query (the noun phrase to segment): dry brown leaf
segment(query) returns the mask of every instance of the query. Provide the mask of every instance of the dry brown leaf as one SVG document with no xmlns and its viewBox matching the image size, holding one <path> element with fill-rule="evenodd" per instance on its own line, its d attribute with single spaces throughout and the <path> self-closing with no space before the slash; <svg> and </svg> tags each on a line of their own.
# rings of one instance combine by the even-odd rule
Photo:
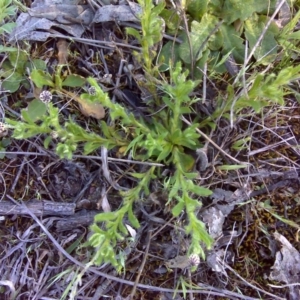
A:
<svg viewBox="0 0 300 300">
<path fill-rule="evenodd" d="M 176 257 L 167 261 L 165 264 L 168 268 L 177 268 L 184 269 L 189 267 L 190 265 L 190 261 L 187 255 L 181 256 L 180 255 Z"/>
<path fill-rule="evenodd" d="M 84 116 L 91 117 L 93 117 L 99 120 L 99 119 L 103 119 L 105 116 L 105 110 L 103 106 L 99 103 L 94 102 L 90 102 L 82 99 L 76 95 L 72 93 L 65 90 L 63 92 L 67 95 L 69 96 L 77 102 L 79 103 L 79 107 L 81 112 Z"/>
<path fill-rule="evenodd" d="M 100 103 L 95 103 L 83 101 L 81 98 L 79 102 L 76 98 L 77 103 L 78 101 L 79 103 L 79 107 L 81 111 L 82 114 L 88 117 L 93 117 L 97 119 L 103 119 L 105 116 L 105 111 L 103 107 Z"/>
<path fill-rule="evenodd" d="M 69 44 L 66 39 L 59 39 L 56 44 L 58 51 L 58 64 L 67 64 L 68 58 L 68 48 Z"/>
</svg>

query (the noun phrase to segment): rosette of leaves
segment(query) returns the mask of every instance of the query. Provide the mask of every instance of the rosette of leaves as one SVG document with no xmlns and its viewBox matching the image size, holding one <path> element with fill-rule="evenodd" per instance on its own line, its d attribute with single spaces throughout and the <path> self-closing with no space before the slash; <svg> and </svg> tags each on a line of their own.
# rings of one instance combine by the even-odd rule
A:
<svg viewBox="0 0 300 300">
<path fill-rule="evenodd" d="M 30 83 L 28 77 L 27 70 L 31 71 L 35 69 L 40 70 L 45 70 L 46 66 L 45 62 L 40 59 L 34 59 L 30 60 L 27 52 L 26 51 L 11 47 L 5 47 L 4 49 L 8 54 L 7 59 L 3 62 L 2 67 L 0 71 L 0 78 L 3 78 L 2 84 L 2 88 L 12 93 L 17 91 L 20 86 L 24 86 L 28 91 L 30 88 Z"/>
<path fill-rule="evenodd" d="M 187 2 L 187 6 L 180 8 L 189 19 L 188 26 L 188 34 L 185 29 L 178 32 L 179 25 L 182 25 L 182 17 L 178 15 L 174 17 L 175 11 L 179 9 L 175 7 L 172 15 L 169 9 L 164 10 L 161 15 L 165 19 L 167 31 L 173 34 L 177 34 L 183 40 L 181 44 L 176 44 L 172 41 L 166 43 L 162 49 L 159 59 L 161 65 L 161 71 L 166 71 L 169 67 L 169 59 L 177 61 L 181 60 L 188 69 L 193 64 L 194 74 L 190 74 L 195 78 L 201 78 L 204 64 L 208 62 L 208 70 L 213 71 L 222 72 L 226 71 L 225 62 L 227 56 L 231 53 L 237 65 L 244 62 L 245 53 L 250 53 L 259 38 L 263 32 L 270 17 L 275 10 L 277 0 L 262 1 L 248 0 L 192 0 Z M 261 42 L 254 53 L 254 57 L 259 64 L 267 65 L 275 60 L 279 44 L 276 39 L 279 35 L 279 29 L 275 22 L 272 22 L 265 33 Z M 247 40 L 249 49 L 245 49 L 246 45 L 245 40 Z M 225 57 L 224 61 L 221 60 Z"/>
</svg>

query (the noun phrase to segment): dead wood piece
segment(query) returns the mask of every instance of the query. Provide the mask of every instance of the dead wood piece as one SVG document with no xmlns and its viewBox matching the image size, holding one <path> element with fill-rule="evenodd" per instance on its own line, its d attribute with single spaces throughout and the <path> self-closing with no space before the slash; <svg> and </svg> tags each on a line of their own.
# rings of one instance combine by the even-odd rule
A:
<svg viewBox="0 0 300 300">
<path fill-rule="evenodd" d="M 89 211 L 83 210 L 77 213 L 76 213 L 72 216 L 66 217 L 62 220 L 57 222 L 56 225 L 56 230 L 60 232 L 70 230 L 77 228 L 81 226 L 87 226 L 91 225 L 94 221 L 94 216 L 100 211 Z"/>
<path fill-rule="evenodd" d="M 24 203 L 35 215 L 40 216 L 45 216 L 49 215 L 54 216 L 72 215 L 75 213 L 76 203 L 69 203 L 55 202 L 44 200 L 38 200 L 34 199 Z M 0 215 L 29 215 L 25 208 L 21 205 L 16 205 L 9 201 L 0 201 Z"/>
</svg>

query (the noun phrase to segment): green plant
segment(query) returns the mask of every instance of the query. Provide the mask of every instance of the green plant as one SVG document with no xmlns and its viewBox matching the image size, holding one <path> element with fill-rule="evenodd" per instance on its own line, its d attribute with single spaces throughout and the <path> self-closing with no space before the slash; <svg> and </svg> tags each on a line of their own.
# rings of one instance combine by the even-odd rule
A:
<svg viewBox="0 0 300 300">
<path fill-rule="evenodd" d="M 11 16 L 15 15 L 17 7 L 14 5 L 12 0 L 2 0 L 0 3 L 0 34 L 6 33 L 10 33 L 15 26 L 15 23 L 13 22 L 7 22 L 7 20 L 6 19 Z M 1 52 L 1 47 L 0 50 Z"/>
<path fill-rule="evenodd" d="M 169 69 L 169 59 L 173 60 L 174 64 L 178 61 L 182 61 L 186 68 L 193 70 L 192 78 L 202 78 L 203 74 L 204 65 L 207 64 L 207 69 L 209 73 L 216 72 L 223 73 L 227 70 L 225 64 L 226 58 L 220 65 L 219 62 L 225 57 L 231 54 L 237 64 L 244 64 L 245 53 L 249 53 L 255 48 L 254 57 L 259 65 L 267 65 L 275 61 L 279 46 L 277 39 L 279 36 L 279 29 L 274 20 L 266 29 L 267 24 L 276 7 L 277 0 L 262 1 L 258 3 L 254 0 L 191 0 L 186 2 L 186 6 L 179 7 L 179 16 L 177 15 L 178 7 L 174 8 L 172 13 L 170 8 L 166 8 L 160 15 L 164 18 L 166 25 L 166 31 L 171 34 L 177 34 L 183 41 L 181 44 L 170 41 L 164 45 L 160 53 L 158 61 L 161 66 L 159 70 L 164 71 Z M 263 33 L 263 37 L 261 43 L 255 44 Z M 183 23 L 182 29 L 178 30 L 179 26 Z M 189 15 L 191 22 L 187 21 Z"/>
<path fill-rule="evenodd" d="M 86 153 L 91 153 L 87 150 L 91 148 L 93 150 L 103 145 L 111 149 L 111 143 L 109 140 L 101 138 L 99 135 L 91 133 L 87 133 L 84 129 L 75 123 L 71 118 L 62 125 L 60 121 L 59 110 L 51 103 L 47 106 L 38 100 L 33 102 L 33 107 L 28 106 L 28 109 L 23 109 L 21 113 L 23 122 L 19 121 L 7 119 L 7 123 L 11 125 L 14 129 L 13 137 L 17 139 L 23 139 L 32 137 L 39 134 L 45 134 L 44 145 L 47 149 L 51 141 L 56 142 L 56 153 L 62 158 L 66 158 L 71 159 L 74 152 L 77 148 L 79 142 L 85 142 Z M 32 117 L 33 113 L 36 117 Z M 47 109 L 47 114 L 44 113 Z"/>
<path fill-rule="evenodd" d="M 201 206 L 201 202 L 197 198 L 201 196 L 207 196 L 211 194 L 209 190 L 196 185 L 193 180 L 197 174 L 190 172 L 194 162 L 193 158 L 184 152 L 186 148 L 194 150 L 199 146 L 199 136 L 195 131 L 197 123 L 185 129 L 180 118 L 181 113 L 190 113 L 189 105 L 193 102 L 188 96 L 194 88 L 197 83 L 187 79 L 188 72 L 182 72 L 181 64 L 177 65 L 171 73 L 171 83 L 163 85 L 166 95 L 163 100 L 167 108 L 159 114 L 157 118 L 150 127 L 135 118 L 131 113 L 127 113 L 121 105 L 113 103 L 108 96 L 99 86 L 94 78 L 89 78 L 88 82 L 94 88 L 95 94 L 83 93 L 80 98 L 86 101 L 100 101 L 103 106 L 110 109 L 110 115 L 113 120 L 119 119 L 122 125 L 134 128 L 131 139 L 126 138 L 114 128 L 107 126 L 105 122 L 101 122 L 104 137 L 86 131 L 70 119 L 60 125 L 58 109 L 50 103 L 47 107 L 47 115 L 42 112 L 35 114 L 35 121 L 30 117 L 27 109 L 22 111 L 23 122 L 16 121 L 8 119 L 7 122 L 14 127 L 13 137 L 21 139 L 28 138 L 38 134 L 47 134 L 43 144 L 46 148 L 53 139 L 54 134 L 59 141 L 56 145 L 56 151 L 60 157 L 71 158 L 79 143 L 83 143 L 84 153 L 88 154 L 100 147 L 104 146 L 110 149 L 114 147 L 122 147 L 127 151 L 132 151 L 134 158 L 144 160 L 174 164 L 176 172 L 165 181 L 165 187 L 168 192 L 168 203 L 173 207 L 172 212 L 174 216 L 178 216 L 184 209 L 187 213 L 188 221 L 186 228 L 187 234 L 191 234 L 191 243 L 190 252 L 204 256 L 201 241 L 210 247 L 212 241 L 205 229 L 204 225 L 196 216 L 197 208 Z M 124 224 L 125 215 L 133 227 L 138 227 L 139 223 L 133 212 L 134 202 L 139 200 L 142 191 L 147 197 L 149 193 L 149 183 L 159 174 L 155 167 L 151 167 L 145 174 L 133 173 L 132 176 L 140 180 L 137 186 L 126 192 L 122 192 L 123 206 L 119 209 L 111 213 L 101 213 L 94 218 L 96 222 L 104 221 L 104 229 L 95 224 L 92 227 L 94 233 L 89 241 L 97 250 L 95 258 L 95 263 L 110 262 L 115 266 L 119 265 L 115 251 L 116 243 L 127 235 L 127 230 Z"/>
<path fill-rule="evenodd" d="M 169 82 L 162 83 L 160 87 L 164 94 L 158 101 L 165 107 L 154 115 L 152 124 L 146 124 L 127 111 L 119 104 L 112 102 L 107 93 L 102 90 L 94 78 L 88 78 L 87 83 L 91 86 L 93 93 L 83 92 L 77 100 L 80 103 L 99 103 L 109 110 L 110 117 L 114 121 L 110 127 L 101 120 L 101 135 L 86 131 L 70 118 L 66 121 L 60 118 L 59 111 L 51 102 L 47 105 L 35 99 L 27 108 L 21 111 L 22 121 L 7 119 L 7 121 L 14 130 L 13 137 L 20 139 L 32 137 L 43 133 L 45 148 L 52 142 L 59 157 L 71 159 L 74 152 L 83 149 L 84 154 L 89 154 L 103 146 L 109 149 L 120 148 L 126 153 L 130 151 L 135 159 L 156 162 L 174 166 L 174 173 L 163 180 L 164 188 L 167 193 L 166 205 L 170 206 L 173 216 L 178 217 L 184 210 L 187 218 L 185 229 L 191 238 L 189 253 L 204 256 L 203 245 L 211 247 L 212 241 L 203 224 L 197 217 L 197 211 L 201 204 L 201 197 L 209 196 L 211 191 L 198 185 L 195 180 L 198 174 L 191 172 L 195 161 L 191 155 L 187 154 L 188 150 L 194 151 L 201 146 L 200 136 L 195 129 L 209 124 L 213 128 L 214 121 L 221 116 L 232 119 L 233 113 L 238 113 L 244 108 L 250 106 L 258 112 L 271 102 L 281 104 L 289 83 L 297 78 L 300 67 L 290 67 L 278 72 L 277 76 L 256 74 L 247 80 L 247 93 L 235 94 L 233 85 L 228 84 L 227 100 L 220 99 L 216 111 L 209 117 L 199 123 L 194 122 L 189 127 L 185 127 L 181 119 L 182 114 L 191 114 L 191 105 L 196 101 L 189 96 L 199 84 L 199 81 L 190 80 L 188 70 L 184 71 L 180 59 L 176 63 L 165 59 L 168 64 Z M 122 253 L 116 253 L 117 243 L 125 238 L 128 232 L 125 223 L 126 218 L 134 228 L 139 228 L 139 221 L 134 213 L 134 205 L 140 198 L 141 194 L 149 195 L 149 185 L 153 179 L 160 177 L 159 169 L 153 166 L 143 173 L 131 173 L 130 175 L 138 180 L 137 185 L 128 191 L 120 193 L 123 199 L 122 206 L 113 212 L 101 213 L 95 217 L 95 222 L 101 222 L 101 226 L 96 223 L 92 226 L 93 233 L 88 244 L 96 249 L 93 260 L 97 265 L 107 261 L 116 267 L 122 266 Z M 227 13 L 234 9 L 233 4 L 242 4 L 237 0 L 214 0 L 203 5 L 201 14 L 191 24 L 192 47 L 193 55 L 185 58 L 186 51 L 181 50 L 181 58 L 186 65 L 195 63 L 195 67 L 204 56 L 206 61 L 213 49 L 208 48 L 216 44 L 218 40 L 204 39 L 205 35 L 199 32 L 202 22 L 208 22 L 204 28 L 206 35 L 217 25 L 217 18 L 212 12 L 213 7 L 217 15 L 223 13 L 216 7 L 225 7 L 224 17 L 227 24 L 221 24 L 219 34 L 223 32 L 222 42 L 227 36 L 234 36 L 232 23 L 238 21 L 237 14 L 231 15 Z M 154 47 L 162 38 L 160 27 L 155 25 L 160 13 L 163 13 L 164 3 L 154 8 L 150 0 L 140 1 L 144 10 L 141 16 L 142 33 L 130 29 L 126 31 L 138 39 L 142 46 L 142 54 L 138 57 L 150 79 L 159 74 L 159 69 L 152 65 L 156 54 Z M 36 69 L 31 72 L 31 78 L 38 87 L 48 86 L 53 93 L 70 93 L 64 87 L 82 87 L 85 82 L 80 76 L 70 75 L 66 78 L 61 78 L 61 66 L 53 76 Z M 256 7 L 252 3 L 249 12 L 243 10 L 240 21 L 245 28 L 260 22 L 255 12 L 263 12 L 264 3 Z M 238 56 L 238 45 L 242 45 L 240 36 L 235 39 L 236 45 L 214 46 L 217 52 L 221 51 L 225 56 L 229 51 Z M 223 166 L 224 170 L 236 169 L 241 166 Z M 245 33 L 251 41 L 250 28 Z M 188 5 L 196 5 L 200 2 L 192 2 Z M 186 47 L 186 39 L 180 47 Z M 257 59 L 261 58 L 260 54 L 255 54 Z M 234 145 L 239 149 L 241 143 Z M 125 128 L 130 127 L 130 132 Z"/>
<path fill-rule="evenodd" d="M 31 71 L 34 69 L 44 70 L 47 67 L 44 61 L 40 59 L 34 59 L 30 61 L 29 59 L 29 55 L 26 51 L 11 47 L 6 47 L 2 49 L 2 50 L 8 53 L 7 59 L 3 62 L 2 67 L 0 71 L 0 78 L 3 78 L 2 87 L 12 93 L 18 90 L 21 85 L 25 87 L 26 89 L 30 89 L 30 84 L 28 78 L 27 71 Z"/>
<path fill-rule="evenodd" d="M 42 88 L 45 85 L 50 87 L 54 90 L 52 91 L 58 92 L 62 91 L 64 87 L 80 87 L 84 85 L 85 81 L 82 77 L 75 74 L 72 74 L 68 75 L 64 78 L 61 76 L 63 65 L 59 65 L 56 70 L 54 74 L 52 76 L 48 73 L 41 69 L 36 69 L 32 70 L 31 74 L 31 78 L 35 84 L 38 88 Z"/>
<path fill-rule="evenodd" d="M 258 114 L 263 108 L 273 104 L 283 105 L 285 97 L 286 96 L 294 92 L 290 85 L 299 78 L 300 66 L 292 67 L 294 66 L 288 66 L 281 70 L 276 74 L 275 72 L 268 75 L 259 74 L 254 72 L 252 76 L 248 79 L 246 88 L 236 95 L 234 92 L 234 87 L 232 84 L 228 84 L 227 91 L 227 98 L 225 102 L 221 95 L 217 100 L 216 110 L 211 115 L 200 122 L 200 127 L 203 127 L 208 124 L 213 128 L 215 120 L 221 116 L 228 119 L 233 122 L 237 114 L 241 115 L 241 111 L 246 108 L 251 108 Z"/>
<path fill-rule="evenodd" d="M 184 128 L 180 117 L 182 113 L 189 113 L 192 100 L 188 95 L 193 91 L 197 83 L 187 79 L 188 71 L 183 72 L 180 62 L 171 71 L 171 83 L 162 85 L 167 95 L 161 98 L 167 108 L 158 114 L 151 127 L 146 126 L 143 122 L 138 120 L 131 114 L 126 112 L 123 107 L 118 104 L 112 103 L 107 94 L 105 94 L 94 79 L 89 78 L 88 82 L 95 89 L 95 94 L 83 93 L 79 99 L 89 102 L 100 101 L 102 105 L 110 110 L 110 115 L 113 120 L 119 119 L 123 126 L 132 126 L 134 131 L 130 139 L 126 139 L 116 130 L 101 122 L 104 138 L 92 133 L 88 133 L 70 119 L 62 124 L 59 120 L 58 109 L 49 103 L 46 116 L 42 108 L 38 114 L 32 107 L 22 111 L 22 117 L 25 122 L 7 120 L 14 128 L 14 138 L 28 138 L 41 133 L 45 134 L 44 146 L 47 147 L 54 137 L 60 141 L 56 145 L 56 152 L 61 157 L 71 158 L 79 143 L 83 143 L 83 148 L 86 155 L 103 145 L 108 148 L 121 147 L 127 152 L 132 151 L 134 158 L 144 160 L 174 164 L 176 170 L 173 176 L 164 181 L 165 188 L 168 192 L 168 203 L 173 207 L 172 212 L 174 216 L 178 216 L 185 209 L 188 219 L 186 228 L 187 234 L 191 235 L 190 253 L 201 254 L 204 258 L 204 252 L 201 245 L 202 241 L 210 248 L 212 241 L 205 229 L 204 225 L 196 216 L 197 208 L 201 206 L 201 202 L 197 198 L 201 196 L 207 196 L 211 194 L 209 190 L 196 185 L 193 180 L 198 175 L 190 172 L 195 161 L 191 156 L 185 153 L 187 148 L 195 151 L 199 145 L 199 136 L 195 131 L 197 124 Z M 159 174 L 155 167 L 151 167 L 145 174 L 133 173 L 132 176 L 140 180 L 137 186 L 123 194 L 123 206 L 112 213 L 102 213 L 95 217 L 95 222 L 104 221 L 104 229 L 95 224 L 92 227 L 94 233 L 89 241 L 97 250 L 95 258 L 95 263 L 110 262 L 115 266 L 119 265 L 115 251 L 116 243 L 127 235 L 127 230 L 123 222 L 126 215 L 132 226 L 139 227 L 139 223 L 133 212 L 133 205 L 140 197 L 141 192 L 148 196 L 150 182 Z M 154 75 L 152 61 L 155 56 L 153 46 L 162 39 L 161 30 L 156 22 L 163 5 L 158 6 L 154 9 L 151 1 L 145 1 L 142 19 L 143 32 L 141 36 L 136 32 L 127 30 L 141 42 L 143 51 L 143 62 L 146 70 L 149 74 Z M 62 91 L 65 82 L 60 79 L 60 70 L 58 69 L 54 77 L 40 70 L 33 70 L 30 77 L 38 87 L 49 85 L 55 93 Z M 43 106 L 36 101 L 35 106 Z M 33 120 L 31 111 L 35 111 Z M 39 125 L 35 124 L 39 120 Z"/>
<path fill-rule="evenodd" d="M 286 66 L 286 65 L 290 65 L 292 61 L 298 58 L 299 48 L 300 31 L 298 30 L 295 31 L 295 28 L 297 28 L 297 23 L 299 22 L 300 16 L 300 12 L 298 8 L 299 7 L 295 7 L 296 13 L 289 22 L 286 23 L 277 38 L 278 42 L 282 48 L 282 50 L 280 53 L 280 60 L 278 60 L 278 65 L 282 68 Z"/>
<path fill-rule="evenodd" d="M 143 65 L 144 70 L 148 73 L 153 75 L 157 75 L 157 68 L 152 64 L 153 60 L 156 56 L 156 45 L 162 41 L 164 24 L 163 20 L 159 16 L 165 6 L 165 2 L 161 1 L 158 5 L 154 6 L 153 2 L 150 0 L 140 0 L 138 1 L 141 6 L 143 13 L 139 16 L 141 21 L 142 31 L 141 35 L 135 28 L 126 28 L 127 33 L 135 37 L 142 47 L 141 53 L 135 53 L 135 54 Z"/>
<path fill-rule="evenodd" d="M 139 122 L 132 115 L 127 113 L 117 104 L 112 103 L 107 96 L 102 104 L 110 109 L 112 119 L 121 118 L 123 124 L 136 126 L 132 141 L 126 147 L 127 152 L 131 150 L 134 158 L 169 164 L 173 162 L 176 172 L 165 181 L 165 188 L 168 192 L 168 201 L 173 207 L 172 212 L 174 216 L 178 216 L 184 209 L 187 213 L 188 221 L 186 228 L 186 232 L 191 235 L 190 252 L 204 256 L 201 241 L 210 247 L 212 241 L 205 229 L 204 225 L 196 216 L 197 208 L 201 206 L 201 202 L 194 196 L 207 196 L 211 194 L 209 190 L 196 185 L 193 181 L 197 174 L 190 172 L 194 162 L 193 158 L 184 152 L 186 148 L 195 150 L 199 145 L 199 135 L 195 133 L 196 124 L 184 129 L 180 116 L 182 112 L 188 113 L 191 100 L 188 95 L 193 89 L 196 83 L 186 79 L 188 71 L 183 73 L 179 63 L 171 74 L 171 84 L 167 84 L 163 87 L 168 95 L 162 99 L 168 108 L 161 112 L 158 117 L 160 121 L 155 121 L 150 128 Z M 95 221 L 106 222 L 103 230 L 95 223 L 92 228 L 95 232 L 92 236 L 90 241 L 93 246 L 97 248 L 96 263 L 109 262 L 116 265 L 117 261 L 114 249 L 118 240 L 123 239 L 127 232 L 123 222 L 126 214 L 131 225 L 138 228 L 139 224 L 132 211 L 134 202 L 138 200 L 142 191 L 147 196 L 149 192 L 148 187 L 152 179 L 156 176 L 154 166 L 144 174 L 135 173 L 130 175 L 141 180 L 136 187 L 121 194 L 123 198 L 123 206 L 118 210 L 111 213 L 101 213 L 95 217 Z M 89 83 L 95 87 L 98 97 L 103 93 L 94 79 L 88 79 Z"/>
<path fill-rule="evenodd" d="M 4 78 L 2 85 L 3 89 L 11 92 L 15 92 L 19 88 L 22 83 L 26 86 L 29 87 L 28 81 L 26 79 L 26 68 L 37 62 L 28 63 L 28 56 L 25 51 L 20 51 L 14 47 L 7 47 L 0 44 L 0 52 L 4 52 L 8 53 L 8 58 L 2 63 L 2 67 L 0 71 L 0 78 Z M 10 34 L 15 26 L 15 22 L 9 22 L 8 18 L 16 14 L 17 7 L 12 0 L 4 0 L 0 2 L 0 35 Z"/>
</svg>

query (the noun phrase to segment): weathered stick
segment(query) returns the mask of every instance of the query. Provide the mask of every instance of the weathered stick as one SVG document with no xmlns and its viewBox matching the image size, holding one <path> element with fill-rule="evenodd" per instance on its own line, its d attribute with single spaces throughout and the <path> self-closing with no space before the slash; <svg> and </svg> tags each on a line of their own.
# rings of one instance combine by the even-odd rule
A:
<svg viewBox="0 0 300 300">
<path fill-rule="evenodd" d="M 38 216 L 45 216 L 49 215 L 56 216 L 72 215 L 75 213 L 76 203 L 69 203 L 55 202 L 44 200 L 38 200 L 34 199 L 24 203 L 32 212 L 34 214 Z M 26 209 L 20 205 L 20 206 L 14 204 L 10 201 L 0 201 L 0 215 L 29 215 Z"/>
<path fill-rule="evenodd" d="M 88 211 L 84 210 L 74 214 L 73 216 L 69 216 L 65 217 L 61 220 L 56 223 L 56 230 L 60 232 L 62 231 L 71 230 L 75 228 L 77 228 L 81 226 L 86 226 L 84 227 L 91 225 L 94 221 L 94 216 L 100 211 Z"/>
</svg>

